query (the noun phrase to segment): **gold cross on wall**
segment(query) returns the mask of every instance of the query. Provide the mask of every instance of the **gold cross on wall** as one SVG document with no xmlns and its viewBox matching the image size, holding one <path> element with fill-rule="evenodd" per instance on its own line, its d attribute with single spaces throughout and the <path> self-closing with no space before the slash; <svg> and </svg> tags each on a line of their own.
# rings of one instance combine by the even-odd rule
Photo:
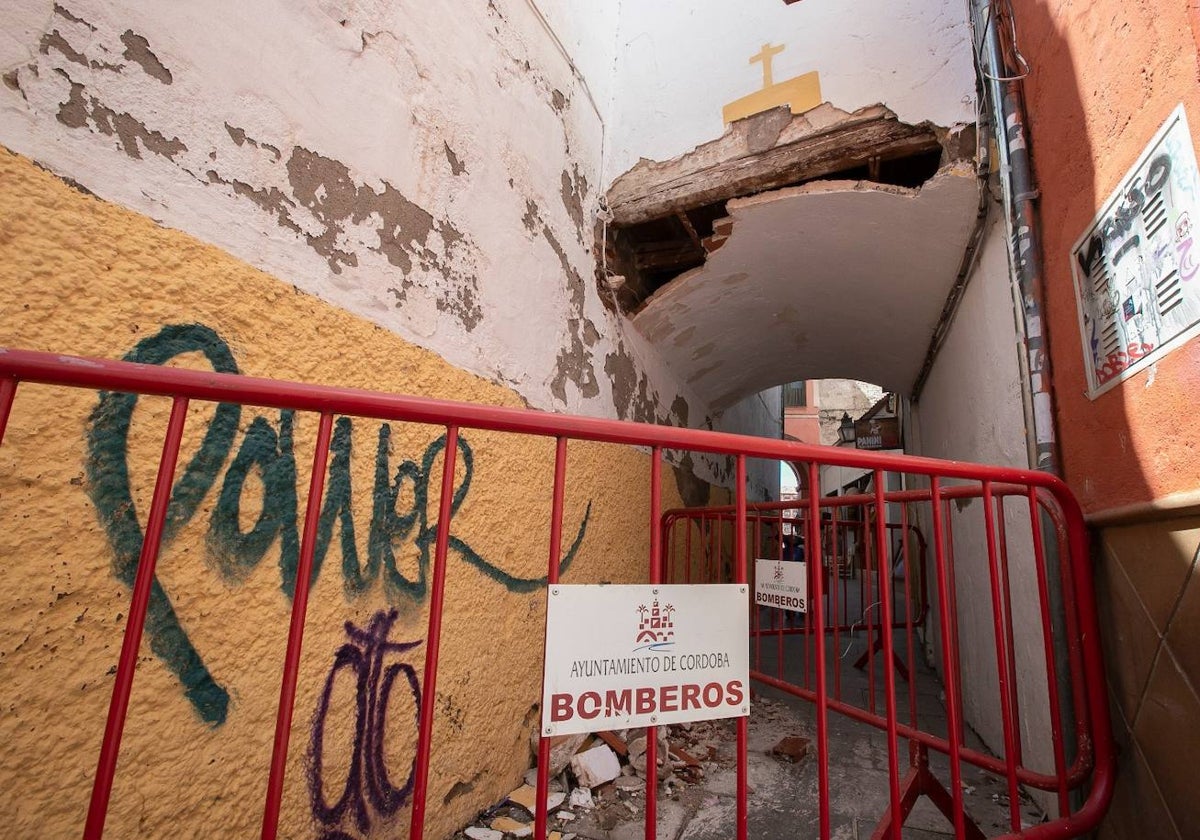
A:
<svg viewBox="0 0 1200 840">
<path fill-rule="evenodd" d="M 781 52 L 785 49 L 784 45 L 773 46 L 768 43 L 763 45 L 762 50 L 757 54 L 751 57 L 749 61 L 750 64 L 762 62 L 763 68 L 763 89 L 771 87 L 773 83 L 772 66 L 772 61 L 773 57 Z"/>
</svg>

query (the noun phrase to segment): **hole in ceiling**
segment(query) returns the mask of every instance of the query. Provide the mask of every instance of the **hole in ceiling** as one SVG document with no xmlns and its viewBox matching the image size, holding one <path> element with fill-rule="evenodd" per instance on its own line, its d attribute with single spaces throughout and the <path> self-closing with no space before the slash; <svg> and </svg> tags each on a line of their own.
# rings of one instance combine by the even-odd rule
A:
<svg viewBox="0 0 1200 840">
<path fill-rule="evenodd" d="M 732 229 L 732 220 L 726 219 L 726 200 L 677 210 L 669 215 L 626 226 L 613 226 L 608 229 L 606 262 L 608 277 L 599 276 L 603 300 L 613 302 L 624 314 L 634 314 L 657 291 L 685 272 L 703 265 L 708 255 L 723 246 Z M 793 181 L 772 188 L 781 189 L 819 181 L 858 181 L 909 188 L 919 188 L 936 174 L 945 159 L 942 146 L 932 136 L 929 143 L 908 154 L 886 158 L 865 154 L 850 158 L 853 164 L 831 172 L 807 173 Z"/>
</svg>

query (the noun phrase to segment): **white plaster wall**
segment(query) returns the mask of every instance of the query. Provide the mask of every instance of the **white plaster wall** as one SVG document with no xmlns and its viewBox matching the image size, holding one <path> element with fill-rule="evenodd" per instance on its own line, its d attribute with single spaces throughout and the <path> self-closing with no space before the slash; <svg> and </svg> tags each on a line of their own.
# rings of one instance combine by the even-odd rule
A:
<svg viewBox="0 0 1200 840">
<path fill-rule="evenodd" d="M 782 435 L 782 391 L 780 387 L 774 387 L 753 395 L 720 412 L 713 421 L 713 428 L 718 431 L 745 434 L 779 440 Z M 779 500 L 780 478 L 779 462 L 773 460 L 747 459 L 748 501 Z M 733 470 L 732 459 L 728 459 L 729 463 L 728 469 Z"/>
<path fill-rule="evenodd" d="M 978 264 L 970 280 L 953 325 L 916 407 L 919 432 L 918 455 L 1029 468 L 1021 394 L 1018 339 L 1013 322 L 1008 253 L 1002 211 L 994 206 Z M 981 499 L 952 506 L 953 553 L 958 595 L 960 646 L 965 718 L 993 750 L 1002 751 L 1004 742 L 997 671 L 985 524 Z M 1027 766 L 1053 773 L 1046 674 L 1027 501 L 1020 497 L 1006 503 L 1005 516 L 1011 580 L 1022 738 Z M 929 617 L 927 643 L 934 658 L 940 660 L 940 640 L 936 610 Z M 930 521 L 926 514 L 921 522 L 932 547 Z M 936 588 L 930 588 L 931 604 L 936 605 Z"/>
<path fill-rule="evenodd" d="M 607 121 L 613 104 L 618 28 L 622 4 L 621 0 L 523 0 L 540 13 L 578 71 L 602 120 Z"/>
<path fill-rule="evenodd" d="M 818 70 L 823 99 L 848 112 L 882 101 L 907 123 L 928 120 L 942 126 L 974 121 L 974 78 L 965 3 L 960 0 L 810 0 L 788 5 L 779 0 L 659 0 L 621 5 L 615 115 L 609 128 L 610 162 L 605 171 L 609 180 L 630 168 L 641 157 L 665 161 L 723 134 L 722 106 L 762 88 L 762 66 L 748 61 L 766 42 L 787 47 L 774 58 L 773 77 L 776 82 Z"/>
<path fill-rule="evenodd" d="M 709 411 L 662 363 L 656 351 L 603 306 L 594 281 L 592 243 L 604 127 L 600 109 L 610 97 L 616 3 L 513 0 L 447 5 L 413 0 L 320 0 L 151 4 L 122 0 L 15 0 L 7 5 L 0 47 L 0 142 L 96 193 L 225 249 L 302 290 L 376 323 L 474 373 L 508 385 L 537 407 L 596 415 L 679 422 L 690 404 L 690 425 L 702 425 Z"/>
</svg>

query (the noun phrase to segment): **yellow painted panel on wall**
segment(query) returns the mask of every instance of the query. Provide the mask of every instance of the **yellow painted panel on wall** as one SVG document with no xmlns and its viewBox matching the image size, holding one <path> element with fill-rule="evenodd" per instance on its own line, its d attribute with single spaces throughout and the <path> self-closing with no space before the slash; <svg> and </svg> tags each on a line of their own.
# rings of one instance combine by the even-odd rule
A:
<svg viewBox="0 0 1200 840">
<path fill-rule="evenodd" d="M 723 106 L 723 119 L 726 124 L 783 105 L 789 106 L 793 114 L 803 113 L 822 103 L 818 73 L 814 71 L 777 83 L 773 80 L 773 58 L 785 50 L 785 46 L 765 43 L 757 54 L 750 57 L 749 64 L 761 63 L 763 79 L 762 89 Z"/>
</svg>

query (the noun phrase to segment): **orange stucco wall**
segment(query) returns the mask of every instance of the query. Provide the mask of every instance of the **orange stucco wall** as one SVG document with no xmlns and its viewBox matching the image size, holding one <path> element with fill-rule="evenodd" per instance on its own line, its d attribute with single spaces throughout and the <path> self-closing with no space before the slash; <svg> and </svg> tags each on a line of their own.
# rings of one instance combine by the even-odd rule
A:
<svg viewBox="0 0 1200 840">
<path fill-rule="evenodd" d="M 537 722 L 550 503 L 553 440 L 465 429 L 473 466 L 460 457 L 436 692 L 426 692 L 423 680 L 430 597 L 430 529 L 436 526 L 441 428 L 339 416 L 322 510 L 339 511 L 322 538 L 306 618 L 281 819 L 281 837 L 407 837 L 418 703 L 436 702 L 426 837 L 446 838 L 517 786 L 530 763 L 529 736 Z M 304 509 L 317 422 L 313 414 L 225 408 L 195 400 L 189 409 L 178 476 L 208 475 L 190 512 L 180 503 L 174 533 L 164 538 L 155 576 L 162 593 L 151 600 L 106 826 L 107 837 L 250 837 L 260 824 L 298 548 L 288 539 Z M 6 838 L 75 837 L 82 829 L 129 604 L 129 586 L 166 421 L 167 399 L 144 397 L 124 408 L 93 391 L 20 384 L 0 450 L 0 556 L 6 583 L 0 602 L 0 818 Z M 246 374 L 519 407 L 518 394 L 453 367 L 440 357 L 179 232 L 74 188 L 0 146 L 0 346 L 128 359 L 131 348 L 161 348 L 170 365 L 213 370 L 216 358 Z M 633 448 L 573 441 L 569 447 L 563 540 L 574 554 L 563 582 L 638 582 L 648 555 L 649 455 Z M 684 504 L 669 477 L 661 494 L 664 510 Z M 382 704 L 366 723 L 358 718 L 367 701 Z M 267 537 L 248 549 L 252 531 Z M 369 548 L 379 536 L 387 551 Z"/>
<path fill-rule="evenodd" d="M 1200 124 L 1200 88 L 1192 23 L 1194 0 L 1014 0 L 1020 47 L 1033 68 L 1024 85 L 1033 157 L 1041 197 L 1047 303 L 1046 322 L 1054 379 L 1064 468 L 1067 479 L 1089 512 L 1158 499 L 1173 493 L 1195 490 L 1200 480 L 1200 448 L 1197 444 L 1193 416 L 1200 387 L 1200 339 L 1195 339 L 1092 401 L 1086 395 L 1086 378 L 1070 260 L 1071 248 L 1177 104 L 1184 103 L 1195 142 Z"/>
</svg>

